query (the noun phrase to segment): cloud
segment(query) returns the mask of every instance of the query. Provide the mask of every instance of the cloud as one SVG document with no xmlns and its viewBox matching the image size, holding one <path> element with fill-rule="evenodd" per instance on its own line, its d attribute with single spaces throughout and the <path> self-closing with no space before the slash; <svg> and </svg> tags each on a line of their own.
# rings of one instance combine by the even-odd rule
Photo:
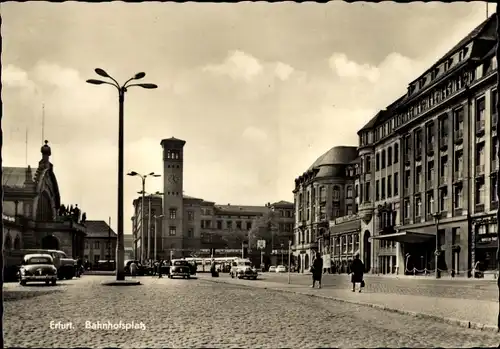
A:
<svg viewBox="0 0 500 349">
<path fill-rule="evenodd" d="M 345 54 L 341 53 L 335 53 L 330 57 L 329 62 L 331 69 L 335 71 L 339 77 L 356 78 L 363 78 L 368 80 L 371 82 L 376 82 L 380 77 L 380 73 L 377 67 L 372 66 L 368 64 L 360 64 L 356 62 L 349 60 Z"/>
<path fill-rule="evenodd" d="M 287 64 L 280 62 L 279 61 L 276 65 L 275 72 L 276 76 L 283 81 L 286 81 L 294 71 L 294 68 Z"/>
<path fill-rule="evenodd" d="M 14 65 L 10 64 L 3 68 L 2 69 L 2 82 L 5 87 L 22 88 L 27 88 L 33 90 L 35 86 L 34 82 L 29 79 L 27 72 L 20 68 Z"/>
<path fill-rule="evenodd" d="M 250 126 L 245 129 L 242 135 L 242 139 L 252 142 L 257 142 L 255 143 L 265 142 L 268 138 L 266 133 L 262 130 L 253 126 Z"/>
<path fill-rule="evenodd" d="M 233 79 L 242 79 L 246 81 L 250 81 L 262 72 L 263 68 L 258 59 L 244 52 L 237 50 L 233 51 L 230 51 L 223 63 L 218 65 L 207 65 L 203 70 L 216 74 L 229 76 Z"/>
</svg>

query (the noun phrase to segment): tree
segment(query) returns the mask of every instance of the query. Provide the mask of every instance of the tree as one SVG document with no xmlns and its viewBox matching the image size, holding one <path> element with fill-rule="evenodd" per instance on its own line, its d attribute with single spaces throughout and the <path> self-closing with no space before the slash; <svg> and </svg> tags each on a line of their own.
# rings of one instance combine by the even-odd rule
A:
<svg viewBox="0 0 500 349">
<path fill-rule="evenodd" d="M 242 247 L 243 242 L 248 241 L 248 231 L 239 229 L 232 229 L 228 231 L 219 231 L 215 234 L 219 235 L 220 239 L 225 243 L 227 248 L 233 249 L 237 249 Z"/>
<path fill-rule="evenodd" d="M 266 240 L 266 251 L 271 251 L 273 243 L 275 244 L 277 240 L 276 238 L 279 237 L 279 224 L 277 218 L 274 211 L 270 210 L 261 216 L 255 218 L 252 223 L 252 226 L 249 232 L 249 247 L 253 249 L 257 249 L 257 240 Z"/>
</svg>

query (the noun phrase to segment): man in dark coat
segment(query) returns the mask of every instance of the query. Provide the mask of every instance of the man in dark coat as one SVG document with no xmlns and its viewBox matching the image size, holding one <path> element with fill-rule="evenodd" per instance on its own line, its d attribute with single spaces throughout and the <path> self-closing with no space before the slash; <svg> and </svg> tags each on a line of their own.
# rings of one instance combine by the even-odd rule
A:
<svg viewBox="0 0 500 349">
<path fill-rule="evenodd" d="M 359 292 L 361 292 L 361 291 L 364 286 L 363 273 L 364 275 L 364 266 L 363 262 L 362 262 L 359 257 L 359 253 L 358 255 L 357 253 L 353 261 L 350 266 L 350 272 L 352 273 L 351 278 L 352 286 L 353 284 L 352 292 L 355 292 L 356 283 L 360 283 L 360 287 Z"/>
<path fill-rule="evenodd" d="M 311 287 L 312 288 L 316 287 L 315 286 L 317 281 L 319 285 L 318 288 L 321 288 L 321 282 L 323 270 L 323 261 L 319 252 L 317 252 L 314 260 L 312 266 L 311 270 L 313 279 L 313 283 Z"/>
</svg>

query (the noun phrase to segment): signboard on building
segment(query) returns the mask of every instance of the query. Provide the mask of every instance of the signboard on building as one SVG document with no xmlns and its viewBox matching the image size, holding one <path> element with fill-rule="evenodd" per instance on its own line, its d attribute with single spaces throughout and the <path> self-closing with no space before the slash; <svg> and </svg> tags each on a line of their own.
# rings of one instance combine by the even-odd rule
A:
<svg viewBox="0 0 500 349">
<path fill-rule="evenodd" d="M 266 241 L 264 240 L 258 240 L 257 243 L 257 248 L 260 249 L 265 249 L 266 245 Z"/>
</svg>

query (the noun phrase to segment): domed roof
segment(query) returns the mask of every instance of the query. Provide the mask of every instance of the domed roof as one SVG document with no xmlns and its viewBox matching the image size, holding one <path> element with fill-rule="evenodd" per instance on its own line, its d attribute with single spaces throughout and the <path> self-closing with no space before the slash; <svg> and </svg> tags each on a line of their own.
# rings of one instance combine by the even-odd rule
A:
<svg viewBox="0 0 500 349">
<path fill-rule="evenodd" d="M 311 166 L 308 170 L 311 170 L 318 167 L 326 165 L 347 164 L 351 163 L 352 161 L 356 159 L 357 155 L 357 146 L 335 146 L 319 157 Z"/>
</svg>

